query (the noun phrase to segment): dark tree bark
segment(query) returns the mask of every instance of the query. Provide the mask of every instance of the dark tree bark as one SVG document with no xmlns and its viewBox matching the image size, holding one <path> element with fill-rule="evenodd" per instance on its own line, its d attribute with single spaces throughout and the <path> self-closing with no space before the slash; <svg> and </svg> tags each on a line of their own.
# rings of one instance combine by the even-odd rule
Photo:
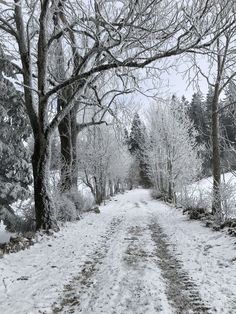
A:
<svg viewBox="0 0 236 314">
<path fill-rule="evenodd" d="M 116 194 L 120 193 L 120 180 L 116 180 L 118 181 L 115 183 L 114 189 L 114 193 Z"/>
<path fill-rule="evenodd" d="M 78 190 L 78 174 L 77 151 L 77 140 L 78 132 L 76 114 L 77 116 L 77 105 L 70 112 L 60 123 L 58 127 L 59 132 L 60 136 L 61 154 L 61 178 L 60 182 L 61 190 L 63 191 Z M 62 106 L 65 101 L 61 100 Z"/>
<path fill-rule="evenodd" d="M 114 189 L 113 182 L 110 178 L 109 181 L 109 193 L 111 197 L 114 196 Z"/>
<path fill-rule="evenodd" d="M 78 190 L 78 171 L 77 152 L 77 138 L 78 134 L 77 127 L 77 112 L 78 106 L 76 106 L 71 110 L 70 114 L 71 118 L 71 135 L 72 153 L 72 170 L 71 174 L 72 188 L 76 190 Z"/>
<path fill-rule="evenodd" d="M 95 200 L 96 204 L 100 205 L 102 203 L 103 199 L 102 187 L 100 183 L 97 181 L 100 181 L 96 179 L 98 178 L 94 176 L 95 190 L 94 188 L 95 194 Z"/>
<path fill-rule="evenodd" d="M 219 89 L 220 87 L 218 81 L 215 86 L 214 95 L 212 103 L 212 157 L 213 155 L 212 160 L 213 190 L 212 211 L 213 214 L 220 214 L 221 212 L 221 193 L 220 189 L 221 179 L 221 173 L 220 152 L 220 148 L 219 127 L 219 116 L 218 112 L 219 94 Z"/>
<path fill-rule="evenodd" d="M 34 182 L 34 193 L 36 220 L 36 229 L 43 229 L 48 230 L 52 228 L 57 229 L 56 219 L 54 213 L 55 208 L 48 189 L 48 177 L 50 162 L 50 135 L 47 131 L 48 122 L 47 117 L 48 99 L 44 97 L 46 93 L 47 52 L 46 37 L 46 23 L 49 1 L 44 1 L 41 7 L 41 11 L 39 19 L 39 25 L 40 29 L 39 33 L 37 62 L 38 70 L 38 89 L 40 92 L 38 102 L 38 113 L 35 111 L 32 81 L 31 57 L 27 40 L 26 41 L 27 36 L 23 19 L 22 8 L 19 4 L 20 0 L 15 0 L 15 20 L 17 32 L 15 35 L 19 48 L 23 72 L 25 104 L 30 121 L 34 136 L 34 149 L 32 157 L 32 162 Z"/>
<path fill-rule="evenodd" d="M 69 191 L 72 187 L 72 161 L 73 156 L 72 155 L 72 143 L 71 128 L 71 124 L 70 113 L 64 117 L 60 123 L 59 122 L 58 128 L 60 139 L 60 144 L 61 148 L 60 153 L 60 164 L 61 162 L 60 168 L 61 172 L 60 183 L 60 188 L 62 192 Z M 63 99 L 58 98 L 58 105 L 60 109 L 59 108 L 60 111 L 62 107 L 66 105 Z"/>
<path fill-rule="evenodd" d="M 58 229 L 56 221 L 54 204 L 49 192 L 48 188 L 48 184 L 50 161 L 50 140 L 42 134 L 35 141 L 34 148 L 34 152 L 32 156 L 32 161 L 34 181 L 34 198 L 35 202 L 36 224 L 36 230 L 43 229 L 47 230 L 52 229 L 56 230 Z"/>
<path fill-rule="evenodd" d="M 223 51 L 220 47 L 220 41 L 218 38 L 216 42 L 217 46 L 217 75 L 214 87 L 214 91 L 212 103 L 212 131 L 211 135 L 212 143 L 212 162 L 213 188 L 212 209 L 212 213 L 216 215 L 218 219 L 221 219 L 222 210 L 221 201 L 221 172 L 220 153 L 219 116 L 219 98 L 224 86 L 222 80 L 226 65 L 229 46 L 230 41 L 230 37 L 226 37 L 226 42 Z"/>
</svg>

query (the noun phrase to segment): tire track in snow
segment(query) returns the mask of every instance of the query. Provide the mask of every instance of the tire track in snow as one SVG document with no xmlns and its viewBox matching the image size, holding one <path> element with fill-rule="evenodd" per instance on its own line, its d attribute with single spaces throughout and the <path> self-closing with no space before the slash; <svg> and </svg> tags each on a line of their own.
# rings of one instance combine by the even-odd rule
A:
<svg viewBox="0 0 236 314">
<path fill-rule="evenodd" d="M 55 304 L 53 313 L 82 313 L 129 314 L 160 313 L 173 313 L 170 309 L 165 292 L 165 285 L 161 277 L 161 272 L 156 262 L 155 247 L 152 240 L 148 224 L 149 220 L 146 210 L 143 211 L 141 207 L 137 213 L 138 203 L 130 203 L 125 219 L 114 219 L 102 242 L 98 246 L 84 265 L 76 277 L 64 287 L 64 294 L 60 304 Z"/>
<path fill-rule="evenodd" d="M 152 238 L 155 244 L 156 248 L 156 254 L 158 258 L 157 262 L 162 271 L 162 275 L 166 280 L 167 286 L 167 290 L 166 290 L 169 302 L 171 303 L 176 310 L 176 314 L 191 314 L 189 313 L 201 314 L 212 313 L 209 307 L 205 304 L 201 298 L 197 287 L 186 272 L 182 268 L 180 261 L 171 253 L 168 247 L 168 243 L 167 236 L 163 232 L 161 228 L 156 221 L 152 221 L 149 227 L 152 233 Z"/>
<path fill-rule="evenodd" d="M 155 260 L 154 248 L 148 226 L 148 218 L 145 212 L 145 216 L 137 214 L 137 204 L 129 209 L 134 212 L 132 216 L 127 215 L 125 220 L 117 232 L 113 240 L 110 244 L 109 252 L 101 262 L 100 268 L 93 278 L 94 285 L 91 289 L 91 293 L 85 302 L 81 304 L 81 312 L 86 314 L 90 313 L 121 314 L 172 313 L 169 309 L 169 305 L 166 297 L 164 284 L 161 284 L 160 271 L 157 266 Z"/>
<path fill-rule="evenodd" d="M 122 222 L 122 218 L 113 218 L 113 219 L 106 233 L 103 237 L 103 239 L 101 243 L 81 268 L 77 276 L 72 279 L 69 283 L 64 286 L 63 296 L 59 302 L 55 302 L 52 307 L 52 313 L 77 313 L 83 311 L 80 307 L 81 300 L 81 296 L 94 284 L 92 279 L 95 274 L 99 269 L 99 266 L 106 255 L 109 248 L 109 241 L 111 241 L 113 236 L 117 231 L 117 229 Z"/>
<path fill-rule="evenodd" d="M 122 279 L 122 283 L 119 288 L 119 293 L 117 296 L 120 300 L 125 300 L 123 293 L 124 289 L 130 293 L 126 298 L 126 303 L 123 301 L 123 308 L 119 313 L 141 314 L 148 313 L 164 313 L 167 307 L 166 305 L 164 311 L 162 303 L 163 299 L 167 299 L 163 296 L 163 285 L 161 288 L 158 274 L 157 276 L 158 270 L 155 264 L 155 256 L 152 245 L 150 245 L 151 237 L 150 232 L 148 228 L 148 224 L 144 225 L 135 225 L 128 228 L 126 238 L 129 242 L 123 256 L 123 261 L 126 271 L 125 275 Z M 154 280 L 154 272 L 156 276 L 156 281 Z"/>
<path fill-rule="evenodd" d="M 181 264 L 169 250 L 166 236 L 154 219 L 150 222 L 150 213 L 144 210 L 146 203 L 142 201 L 143 205 L 136 203 L 128 205 L 129 209 L 125 217 L 113 219 L 107 231 L 95 250 L 79 270 L 78 275 L 65 286 L 63 296 L 58 305 L 54 303 L 53 313 L 75 313 L 136 314 L 153 313 L 201 314 L 211 313 L 209 308 L 205 305 L 200 296 L 197 287 L 190 279 L 187 273 L 183 271 Z"/>
</svg>

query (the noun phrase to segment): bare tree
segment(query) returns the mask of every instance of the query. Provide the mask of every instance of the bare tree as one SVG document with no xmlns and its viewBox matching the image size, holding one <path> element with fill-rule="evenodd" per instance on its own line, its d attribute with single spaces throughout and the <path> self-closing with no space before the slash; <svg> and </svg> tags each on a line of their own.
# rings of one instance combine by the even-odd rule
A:
<svg viewBox="0 0 236 314">
<path fill-rule="evenodd" d="M 230 19 L 223 22 L 214 12 L 215 0 L 194 0 L 188 3 L 171 0 L 123 1 L 77 1 L 45 0 L 37 1 L 15 0 L 5 4 L 0 4 L 0 23 L 1 37 L 6 49 L 12 56 L 12 61 L 24 92 L 25 104 L 33 132 L 34 138 L 34 152 L 32 158 L 34 181 L 34 192 L 37 229 L 47 229 L 56 227 L 56 222 L 53 217 L 54 205 L 48 190 L 48 176 L 50 161 L 50 143 L 52 135 L 60 123 L 75 107 L 74 99 L 83 93 L 84 89 L 93 76 L 104 71 L 127 68 L 136 69 L 145 67 L 156 61 L 183 53 L 195 49 L 207 47 L 234 22 Z M 65 77 L 55 77 L 50 61 L 55 52 L 54 43 L 62 39 L 65 62 Z M 53 118 L 49 119 L 49 106 L 53 105 L 59 93 L 66 94 L 66 102 L 59 109 Z M 55 15 L 62 12 L 63 6 L 63 13 L 55 31 Z M 213 27 L 221 22 L 220 28 Z M 74 49 L 80 53 L 78 58 Z"/>
<path fill-rule="evenodd" d="M 197 178 L 201 171 L 201 161 L 198 156 L 200 147 L 197 147 L 195 139 L 196 132 L 186 113 L 177 110 L 179 108 L 173 108 L 172 101 L 168 100 L 164 102 L 152 107 L 148 116 L 150 142 L 147 148 L 147 157 L 149 168 L 149 174 L 155 190 L 167 199 L 173 202 L 176 201 L 176 192 L 180 192 L 183 188 Z M 189 134 L 191 130 L 192 135 Z"/>
<path fill-rule="evenodd" d="M 221 19 L 221 23 L 215 26 L 218 30 L 221 29 L 225 22 L 230 20 L 234 23 L 228 28 L 223 30 L 221 34 L 213 44 L 209 47 L 201 49 L 198 53 L 202 59 L 204 56 L 209 64 L 208 72 L 204 71 L 198 58 L 194 54 L 192 57 L 194 61 L 194 67 L 196 71 L 196 77 L 203 76 L 206 80 L 208 84 L 212 88 L 213 94 L 211 106 L 211 133 L 212 155 L 213 192 L 212 203 L 212 211 L 220 220 L 222 215 L 221 178 L 221 169 L 220 146 L 220 135 L 219 118 L 220 114 L 224 108 L 219 108 L 220 98 L 221 96 L 227 86 L 235 81 L 236 73 L 235 51 L 236 21 L 235 9 L 236 9 L 234 1 L 223 1 L 216 4 L 216 9 Z M 229 104 L 226 106 L 233 105 L 234 104 Z"/>
<path fill-rule="evenodd" d="M 112 195 L 118 192 L 127 179 L 131 158 L 129 155 L 127 145 L 123 143 L 116 135 L 115 125 L 92 125 L 94 126 L 83 132 L 83 137 L 78 142 L 79 146 L 78 148 L 80 156 L 79 162 L 80 176 L 85 184 L 89 187 L 97 204 L 100 204 L 109 194 Z"/>
</svg>

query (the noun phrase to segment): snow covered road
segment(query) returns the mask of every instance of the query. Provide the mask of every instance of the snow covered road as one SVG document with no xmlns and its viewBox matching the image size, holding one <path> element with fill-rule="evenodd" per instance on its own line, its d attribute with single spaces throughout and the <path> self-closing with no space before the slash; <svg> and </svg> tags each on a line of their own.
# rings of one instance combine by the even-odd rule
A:
<svg viewBox="0 0 236 314">
<path fill-rule="evenodd" d="M 157 201 L 151 200 L 148 191 L 139 189 L 117 196 L 105 206 L 101 206 L 101 215 L 89 214 L 81 221 L 69 224 L 53 237 L 42 240 L 28 250 L 6 256 L 0 260 L 0 314 L 69 313 L 141 314 L 146 313 L 236 313 L 236 259 L 235 240 L 221 232 L 214 232 L 204 227 L 198 222 L 189 221 L 180 211 Z"/>
</svg>

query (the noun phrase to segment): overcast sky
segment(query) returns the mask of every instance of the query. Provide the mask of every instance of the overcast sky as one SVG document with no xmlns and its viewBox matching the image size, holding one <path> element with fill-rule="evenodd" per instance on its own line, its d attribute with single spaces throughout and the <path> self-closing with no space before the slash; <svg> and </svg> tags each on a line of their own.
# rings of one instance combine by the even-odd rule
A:
<svg viewBox="0 0 236 314">
<path fill-rule="evenodd" d="M 198 85 L 199 87 L 189 84 L 189 77 L 192 78 L 193 76 L 193 72 L 190 73 L 186 71 L 191 65 L 185 57 L 185 60 L 182 56 L 177 59 L 171 59 L 166 71 L 157 71 L 157 73 L 161 73 L 159 77 L 154 77 L 151 72 L 148 78 L 150 79 L 143 79 L 141 86 L 142 92 L 147 95 L 154 95 L 161 98 L 167 98 L 174 94 L 180 98 L 184 95 L 187 99 L 187 100 L 191 101 L 193 93 L 199 90 L 206 96 L 208 89 L 208 85 L 206 79 L 202 77 L 199 77 Z M 136 103 L 142 106 L 154 101 L 150 98 L 146 97 L 140 93 L 136 92 L 134 97 L 132 97 L 132 102 L 134 99 Z M 198 61 L 201 66 L 201 68 L 206 74 L 208 70 L 208 64 L 206 60 L 200 59 Z M 158 64 L 157 66 L 164 67 L 163 68 L 167 65 Z"/>
</svg>

